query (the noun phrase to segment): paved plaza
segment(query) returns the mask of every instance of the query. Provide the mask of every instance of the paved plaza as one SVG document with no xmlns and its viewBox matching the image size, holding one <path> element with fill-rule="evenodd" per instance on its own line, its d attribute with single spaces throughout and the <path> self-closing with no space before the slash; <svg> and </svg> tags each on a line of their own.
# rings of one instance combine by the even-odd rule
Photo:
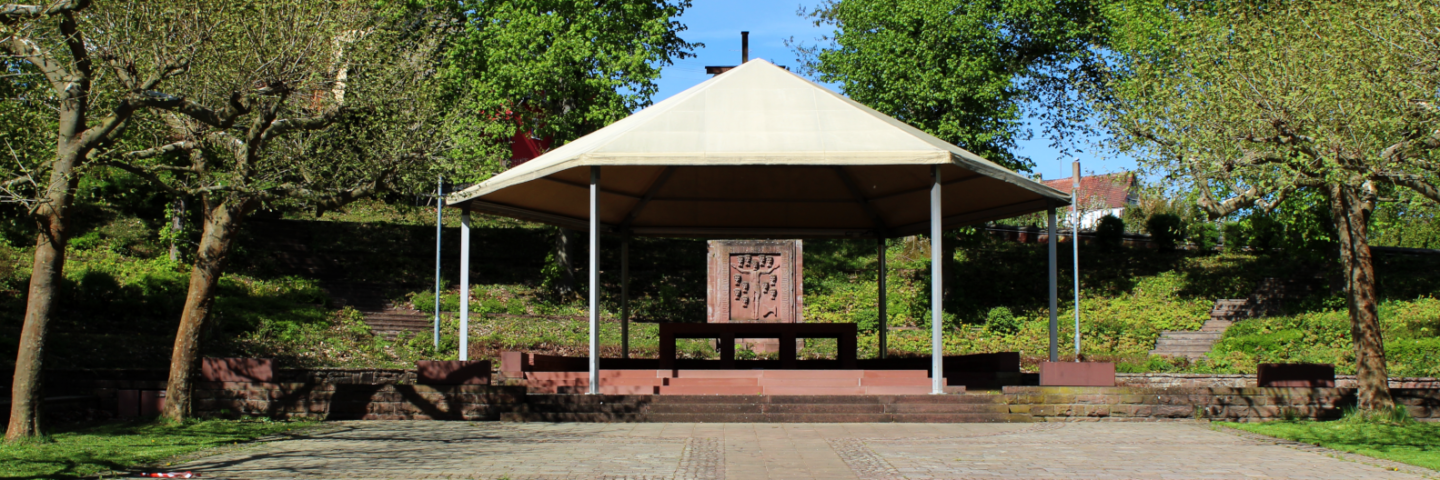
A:
<svg viewBox="0 0 1440 480">
<path fill-rule="evenodd" d="M 1440 478 L 1439 472 L 1225 431 L 1195 423 L 887 424 L 526 424 L 484 422 L 370 421 L 331 423 L 322 428 L 205 457 L 180 467 L 212 478 L 495 479 L 1039 479 L 1227 479 L 1236 478 L 1371 479 Z"/>
</svg>

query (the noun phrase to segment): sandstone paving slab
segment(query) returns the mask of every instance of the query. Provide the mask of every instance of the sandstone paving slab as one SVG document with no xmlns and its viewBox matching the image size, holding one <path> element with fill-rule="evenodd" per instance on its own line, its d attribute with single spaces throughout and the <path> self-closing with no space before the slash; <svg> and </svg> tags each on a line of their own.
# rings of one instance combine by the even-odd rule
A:
<svg viewBox="0 0 1440 480">
<path fill-rule="evenodd" d="M 176 468 L 197 471 L 210 478 L 255 479 L 312 478 L 384 479 L 468 478 L 524 480 L 597 479 L 1021 479 L 1250 479 L 1254 478 L 1357 479 L 1399 479 L 1440 478 L 1440 474 L 1413 466 L 1396 471 L 1388 463 L 1327 454 L 1323 449 L 1307 449 L 1251 436 L 1234 434 L 1191 423 L 883 424 L 634 424 L 369 421 L 332 423 L 326 428 L 287 439 L 224 452 Z"/>
</svg>

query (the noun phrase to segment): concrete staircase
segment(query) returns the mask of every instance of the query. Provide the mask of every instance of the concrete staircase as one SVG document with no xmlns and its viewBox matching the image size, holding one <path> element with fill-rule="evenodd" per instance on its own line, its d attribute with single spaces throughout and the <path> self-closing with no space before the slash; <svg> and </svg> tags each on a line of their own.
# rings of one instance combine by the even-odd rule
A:
<svg viewBox="0 0 1440 480">
<path fill-rule="evenodd" d="M 870 423 L 891 422 L 924 423 L 1029 422 L 1035 418 L 1028 414 L 1012 414 L 1004 396 L 968 394 L 948 395 L 652 395 L 539 395 L 531 394 L 524 405 L 501 415 L 501 421 L 520 422 L 669 422 L 702 423 L 757 422 L 782 423 Z"/>
<path fill-rule="evenodd" d="M 396 305 L 386 293 L 395 287 L 391 285 L 360 283 L 325 282 L 322 287 L 335 305 L 339 307 L 351 306 L 363 315 L 365 323 L 377 334 L 391 339 L 402 332 L 425 334 L 433 331 L 433 314 L 414 310 L 402 305 Z"/>
<path fill-rule="evenodd" d="M 1198 360 L 1206 356 L 1228 327 L 1241 319 L 1283 314 L 1285 300 L 1307 296 L 1313 289 L 1313 282 L 1284 281 L 1274 278 L 1265 278 L 1249 297 L 1242 299 L 1220 299 L 1214 303 L 1208 319 L 1199 331 L 1164 331 L 1157 340 L 1155 348 L 1149 354 L 1172 357 L 1184 357 L 1192 361 Z"/>
<path fill-rule="evenodd" d="M 1151 350 L 1149 354 L 1172 357 L 1183 357 L 1193 361 L 1203 358 L 1208 354 L 1212 347 L 1223 335 L 1224 331 L 1236 321 L 1248 316 L 1249 299 L 1222 299 L 1216 301 L 1210 312 L 1210 318 L 1204 323 L 1199 331 L 1164 331 L 1157 340 L 1155 349 Z"/>
</svg>

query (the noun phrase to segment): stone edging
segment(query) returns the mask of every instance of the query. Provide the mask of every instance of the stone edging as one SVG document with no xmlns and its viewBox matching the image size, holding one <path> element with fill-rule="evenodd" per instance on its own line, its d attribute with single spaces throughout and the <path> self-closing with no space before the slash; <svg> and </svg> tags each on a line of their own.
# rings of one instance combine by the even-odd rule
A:
<svg viewBox="0 0 1440 480">
<path fill-rule="evenodd" d="M 1427 468 L 1349 452 L 1292 440 L 1264 435 L 1226 426 L 1211 423 L 1210 428 L 1217 431 L 1233 434 L 1250 440 L 1287 447 L 1311 453 L 1329 456 L 1341 460 L 1364 464 L 1387 470 L 1401 472 L 1433 479 L 1440 479 L 1440 471 L 1432 470 Z"/>
<path fill-rule="evenodd" d="M 1185 373 L 1116 373 L 1117 386 L 1142 387 L 1182 387 L 1189 388 L 1224 387 L 1239 388 L 1256 386 L 1258 377 L 1254 374 L 1207 374 Z M 1440 379 L 1427 377 L 1391 377 L 1389 380 L 1390 388 L 1440 388 Z M 1354 387 L 1355 375 L 1336 375 L 1336 386 L 1341 388 Z"/>
</svg>

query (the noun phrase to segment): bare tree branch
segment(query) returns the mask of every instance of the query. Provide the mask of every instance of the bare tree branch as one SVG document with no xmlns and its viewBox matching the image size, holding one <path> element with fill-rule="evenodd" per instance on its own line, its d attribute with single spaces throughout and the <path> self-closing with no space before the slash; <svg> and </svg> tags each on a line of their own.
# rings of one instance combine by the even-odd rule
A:
<svg viewBox="0 0 1440 480">
<path fill-rule="evenodd" d="M 37 5 L 9 4 L 0 4 L 0 17 L 6 17 L 8 21 L 12 19 L 26 19 L 71 12 L 82 10 L 91 4 L 91 0 L 61 0 L 43 8 Z"/>
<path fill-rule="evenodd" d="M 313 130 L 323 129 L 339 120 L 343 115 L 343 110 L 335 109 L 323 115 L 315 117 L 293 118 L 276 120 L 265 132 L 261 140 L 266 140 L 279 137 L 294 131 Z"/>
<path fill-rule="evenodd" d="M 1416 174 L 1390 173 L 1377 172 L 1372 175 L 1381 180 L 1397 185 L 1406 187 L 1435 202 L 1440 203 L 1440 189 L 1434 184 L 1428 181 L 1420 175 Z"/>
<path fill-rule="evenodd" d="M 178 190 L 162 180 L 150 170 L 145 168 L 141 168 L 124 162 L 111 160 L 111 161 L 102 162 L 103 165 L 117 168 L 147 180 L 156 186 L 165 190 L 171 193 L 180 193 Z"/>
<path fill-rule="evenodd" d="M 139 159 L 150 158 L 176 152 L 187 152 L 197 147 L 196 142 L 186 141 L 182 141 L 138 151 L 127 152 L 121 156 L 126 159 Z"/>
<path fill-rule="evenodd" d="M 208 126 L 220 129 L 226 129 L 231 128 L 238 117 L 250 112 L 250 108 L 243 103 L 243 94 L 237 91 L 232 93 L 226 107 L 217 110 L 209 108 L 191 101 L 185 98 L 154 91 L 147 90 L 140 93 L 138 98 L 134 100 L 138 106 L 167 110 L 182 114 Z"/>
<path fill-rule="evenodd" d="M 56 94 L 63 97 L 68 89 L 69 82 L 69 74 L 63 65 L 52 57 L 32 41 L 28 39 L 19 37 L 11 34 L 4 43 L 5 47 L 15 56 L 21 58 L 35 66 L 45 77 Z"/>
</svg>

